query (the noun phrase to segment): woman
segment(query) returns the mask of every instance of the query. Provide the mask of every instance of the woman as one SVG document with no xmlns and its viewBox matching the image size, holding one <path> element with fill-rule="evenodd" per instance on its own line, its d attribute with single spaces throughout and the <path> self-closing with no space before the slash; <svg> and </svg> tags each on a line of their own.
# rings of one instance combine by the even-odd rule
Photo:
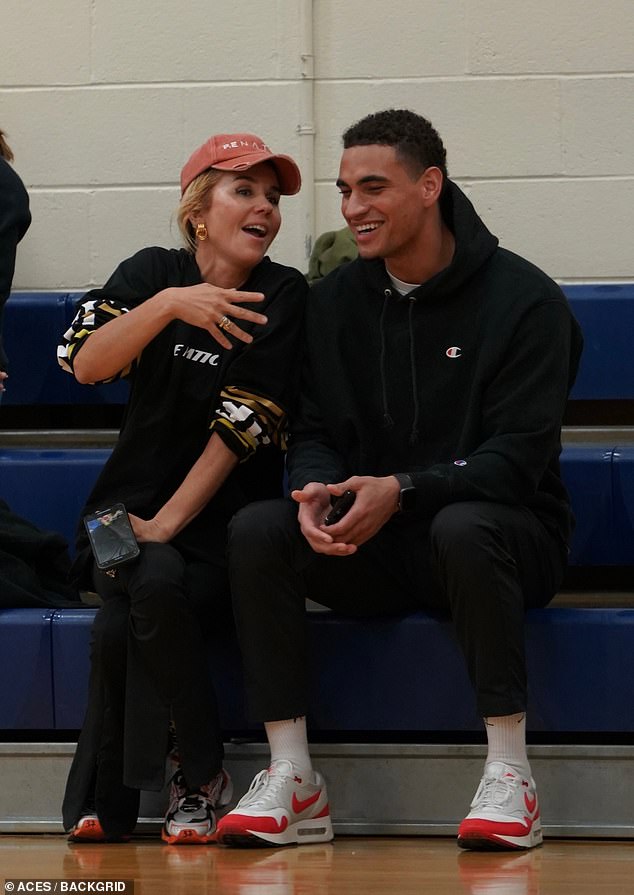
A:
<svg viewBox="0 0 634 895">
<path fill-rule="evenodd" d="M 17 245 L 26 233 L 31 222 L 28 194 L 21 180 L 9 163 L 13 161 L 13 154 L 4 137 L 4 133 L 0 129 L 0 400 L 5 389 L 4 382 L 7 377 L 7 360 L 2 343 L 2 318 L 3 310 L 10 293 L 15 267 Z"/>
<path fill-rule="evenodd" d="M 279 196 L 297 194 L 301 182 L 298 167 L 289 156 L 273 154 L 256 135 L 215 135 L 193 153 L 181 172 L 181 200 L 177 218 L 187 246 L 183 249 L 146 248 L 120 265 L 103 288 L 86 294 L 58 352 L 61 365 L 84 384 L 130 377 L 130 396 L 118 442 L 87 502 L 85 512 L 104 510 L 121 501 L 126 507 L 141 548 L 139 558 L 103 572 L 93 562 L 85 536 L 78 536 L 77 584 L 98 592 L 104 602 L 93 627 L 89 705 L 66 789 L 62 815 L 71 840 L 115 840 L 128 837 L 137 822 L 140 789 L 162 789 L 170 728 L 175 733 L 178 768 L 174 776 L 162 836 L 169 843 L 211 841 L 215 831 L 214 807 L 228 803 L 232 786 L 222 766 L 223 748 L 204 639 L 205 630 L 230 622 L 225 556 L 226 525 L 233 514 L 247 502 L 281 493 L 285 414 L 291 399 L 307 285 L 299 272 L 272 262 L 264 255 L 280 228 Z"/>
</svg>

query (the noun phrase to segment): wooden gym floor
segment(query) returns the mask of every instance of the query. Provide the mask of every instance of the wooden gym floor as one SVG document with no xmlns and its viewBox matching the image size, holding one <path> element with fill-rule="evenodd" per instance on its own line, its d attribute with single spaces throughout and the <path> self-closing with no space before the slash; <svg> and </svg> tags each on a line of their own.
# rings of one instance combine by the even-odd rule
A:
<svg viewBox="0 0 634 895">
<path fill-rule="evenodd" d="M 105 845 L 68 845 L 64 836 L 47 834 L 12 835 L 3 833 L 0 837 L 0 894 L 12 891 L 6 880 L 134 880 L 134 895 L 187 895 L 198 892 L 226 895 L 429 895 L 634 895 L 634 841 L 580 840 L 547 839 L 543 847 L 524 853 L 478 853 L 459 850 L 453 840 L 441 838 L 338 837 L 332 844 L 272 849 L 240 850 L 209 846 L 176 847 L 163 845 L 155 836 L 134 838 L 130 843 Z M 77 885 L 73 891 L 87 891 Z"/>
</svg>

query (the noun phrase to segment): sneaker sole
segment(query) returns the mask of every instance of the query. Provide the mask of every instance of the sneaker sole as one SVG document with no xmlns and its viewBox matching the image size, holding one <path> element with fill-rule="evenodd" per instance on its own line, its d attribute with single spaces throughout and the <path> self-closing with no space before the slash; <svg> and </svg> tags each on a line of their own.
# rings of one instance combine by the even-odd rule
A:
<svg viewBox="0 0 634 895">
<path fill-rule="evenodd" d="M 216 835 L 215 831 L 209 834 L 201 834 L 194 830 L 182 830 L 174 834 L 169 834 L 162 830 L 161 837 L 163 841 L 170 845 L 207 845 L 216 841 Z"/>
<path fill-rule="evenodd" d="M 216 840 L 219 844 L 231 847 L 248 848 L 276 847 L 280 846 L 309 844 L 329 842 L 334 838 L 330 817 L 301 821 L 291 825 L 281 833 L 270 833 L 245 829 L 244 819 L 238 823 L 232 824 L 228 814 L 221 823 L 216 835 Z"/>
<path fill-rule="evenodd" d="M 127 835 L 112 837 L 105 834 L 99 821 L 95 819 L 81 825 L 72 829 L 68 836 L 68 842 L 77 844 L 88 843 L 109 843 L 126 842 L 130 841 L 131 836 Z"/>
<path fill-rule="evenodd" d="M 457 843 L 460 848 L 472 850 L 504 851 L 516 851 L 527 850 L 542 845 L 543 838 L 541 829 L 533 830 L 530 834 L 521 837 L 503 836 L 492 833 L 479 832 L 475 831 L 458 836 Z"/>
</svg>

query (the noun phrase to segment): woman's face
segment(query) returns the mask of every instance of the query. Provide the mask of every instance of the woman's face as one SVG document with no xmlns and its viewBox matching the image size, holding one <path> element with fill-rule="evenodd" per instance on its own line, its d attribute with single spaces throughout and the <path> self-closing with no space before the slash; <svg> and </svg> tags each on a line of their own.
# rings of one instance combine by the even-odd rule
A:
<svg viewBox="0 0 634 895">
<path fill-rule="evenodd" d="M 210 191 L 208 207 L 192 218 L 194 228 L 201 222 L 205 224 L 209 236 L 206 240 L 197 242 L 197 257 L 203 255 L 243 268 L 251 268 L 261 261 L 279 230 L 281 222 L 279 181 L 274 167 L 265 161 L 243 172 L 223 172 Z"/>
</svg>

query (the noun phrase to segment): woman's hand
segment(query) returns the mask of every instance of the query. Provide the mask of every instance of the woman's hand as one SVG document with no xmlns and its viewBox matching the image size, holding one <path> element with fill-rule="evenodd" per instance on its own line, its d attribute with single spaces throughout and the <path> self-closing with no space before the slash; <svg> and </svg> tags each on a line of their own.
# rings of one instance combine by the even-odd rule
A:
<svg viewBox="0 0 634 895">
<path fill-rule="evenodd" d="M 233 289 L 225 289 L 206 283 L 185 287 L 172 287 L 157 294 L 156 299 L 167 298 L 171 303 L 173 316 L 187 323 L 207 330 L 219 344 L 228 349 L 232 348 L 232 343 L 225 337 L 225 332 L 246 343 L 250 343 L 254 337 L 242 330 L 236 321 L 247 321 L 262 325 L 267 322 L 267 317 L 250 309 L 241 307 L 239 303 L 255 303 L 263 301 L 265 296 L 261 293 L 244 292 Z"/>
<path fill-rule="evenodd" d="M 173 535 L 155 519 L 144 520 L 129 513 L 130 522 L 136 538 L 139 543 L 155 542 L 164 543 L 168 543 L 171 539 Z"/>
<path fill-rule="evenodd" d="M 114 318 L 89 334 L 72 367 L 75 377 L 79 383 L 99 382 L 113 377 L 139 356 L 145 347 L 172 321 L 178 319 L 209 331 L 218 343 L 227 349 L 232 349 L 232 344 L 223 333 L 223 329 L 242 342 L 250 343 L 253 337 L 242 330 L 234 321 L 238 319 L 262 324 L 267 322 L 267 317 L 252 310 L 240 307 L 241 302 L 262 302 L 264 294 L 225 289 L 204 283 L 186 287 L 168 287 L 129 311 Z"/>
<path fill-rule="evenodd" d="M 168 543 L 180 533 L 197 516 L 213 497 L 238 463 L 238 458 L 217 433 L 213 432 L 202 453 L 174 493 L 149 521 L 130 514 L 129 516 L 135 536 L 140 543 L 151 541 L 162 543 Z"/>
</svg>

